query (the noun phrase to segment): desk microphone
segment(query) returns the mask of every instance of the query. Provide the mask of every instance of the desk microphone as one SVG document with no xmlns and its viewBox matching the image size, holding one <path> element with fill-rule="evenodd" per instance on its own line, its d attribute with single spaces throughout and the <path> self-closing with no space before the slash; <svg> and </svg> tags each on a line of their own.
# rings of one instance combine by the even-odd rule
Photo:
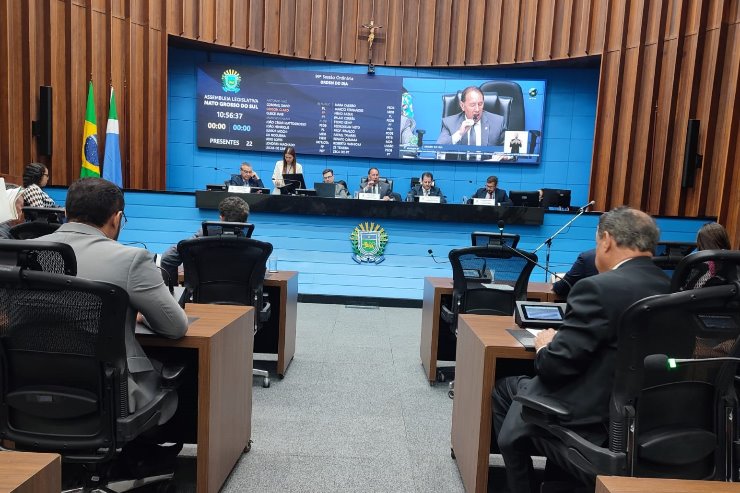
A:
<svg viewBox="0 0 740 493">
<path fill-rule="evenodd" d="M 505 224 L 504 220 L 499 220 L 497 224 L 499 228 L 501 236 L 501 245 L 509 251 L 520 257 L 521 257 L 537 266 L 547 273 L 552 275 L 555 278 L 562 281 L 572 290 L 572 284 L 565 279 L 549 269 L 535 261 L 523 255 L 516 249 L 506 244 L 503 238 L 503 232 Z"/>
<path fill-rule="evenodd" d="M 596 202 L 597 201 L 593 200 L 591 201 L 585 205 L 579 208 L 579 212 L 583 212 L 586 209 L 594 205 Z"/>
<path fill-rule="evenodd" d="M 433 253 L 432 249 L 428 249 L 428 253 L 430 257 L 434 260 L 435 263 L 448 263 L 445 261 L 441 261 L 437 260 Z"/>
</svg>

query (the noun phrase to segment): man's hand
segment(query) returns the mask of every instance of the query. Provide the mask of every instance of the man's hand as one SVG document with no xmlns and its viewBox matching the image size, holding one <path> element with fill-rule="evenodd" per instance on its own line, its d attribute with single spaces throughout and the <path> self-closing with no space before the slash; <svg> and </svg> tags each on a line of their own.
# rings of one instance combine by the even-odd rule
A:
<svg viewBox="0 0 740 493">
<path fill-rule="evenodd" d="M 535 337 L 534 340 L 535 350 L 538 351 L 543 347 L 547 346 L 553 339 L 557 333 L 557 331 L 551 328 L 540 331 Z"/>
</svg>

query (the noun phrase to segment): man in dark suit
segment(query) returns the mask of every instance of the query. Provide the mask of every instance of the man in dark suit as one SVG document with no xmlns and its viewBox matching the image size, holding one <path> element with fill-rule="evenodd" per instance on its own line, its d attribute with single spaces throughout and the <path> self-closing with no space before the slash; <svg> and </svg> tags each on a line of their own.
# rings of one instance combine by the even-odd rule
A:
<svg viewBox="0 0 740 493">
<path fill-rule="evenodd" d="M 485 187 L 478 189 L 475 193 L 468 201 L 471 205 L 473 202 L 472 198 L 480 198 L 495 199 L 496 205 L 512 206 L 513 202 L 509 198 L 505 190 L 497 188 L 498 178 L 492 175 L 487 178 Z"/>
<path fill-rule="evenodd" d="M 500 115 L 484 111 L 484 96 L 481 90 L 475 86 L 469 86 L 462 91 L 460 105 L 461 113 L 443 118 L 441 132 L 437 140 L 437 144 L 445 144 L 479 146 L 502 146 L 504 142 L 504 118 Z"/>
<path fill-rule="evenodd" d="M 232 175 L 230 180 L 227 183 L 227 185 L 257 187 L 264 188 L 263 182 L 253 170 L 251 164 L 245 162 L 241 164 L 239 175 Z"/>
<path fill-rule="evenodd" d="M 378 194 L 383 201 L 391 201 L 396 199 L 391 191 L 390 185 L 387 182 L 380 180 L 379 172 L 378 168 L 373 167 L 368 170 L 367 178 L 360 183 L 360 191 L 364 193 L 369 193 Z"/>
<path fill-rule="evenodd" d="M 595 263 L 596 252 L 594 248 L 580 253 L 568 272 L 563 277 L 563 279 L 559 280 L 553 284 L 552 291 L 557 294 L 560 298 L 566 298 L 572 288 L 579 280 L 598 274 Z"/>
<path fill-rule="evenodd" d="M 424 172 L 421 176 L 421 181 L 412 188 L 409 192 L 406 200 L 409 202 L 413 202 L 415 196 L 435 196 L 440 197 L 440 203 L 446 203 L 446 198 L 439 188 L 433 185 L 434 179 L 432 173 L 428 172 Z"/>
<path fill-rule="evenodd" d="M 512 400 L 515 395 L 545 395 L 562 403 L 570 412 L 571 417 L 566 426 L 576 428 L 592 442 L 602 444 L 607 438 L 608 408 L 613 382 L 617 344 L 617 332 L 620 316 L 632 303 L 652 295 L 669 293 L 670 281 L 663 271 L 652 263 L 651 257 L 659 237 L 659 231 L 653 219 L 643 212 L 622 206 L 602 215 L 597 230 L 596 264 L 599 274 L 579 281 L 573 288 L 569 296 L 563 325 L 557 332 L 551 329 L 541 331 L 535 338 L 536 357 L 534 363 L 535 377 L 507 377 L 497 381 L 493 394 L 493 423 L 498 445 L 504 459 L 509 487 L 512 493 L 539 491 L 533 479 L 530 453 L 534 452 L 530 438 L 541 433 L 536 426 L 525 423 L 521 416 L 522 405 Z"/>
</svg>

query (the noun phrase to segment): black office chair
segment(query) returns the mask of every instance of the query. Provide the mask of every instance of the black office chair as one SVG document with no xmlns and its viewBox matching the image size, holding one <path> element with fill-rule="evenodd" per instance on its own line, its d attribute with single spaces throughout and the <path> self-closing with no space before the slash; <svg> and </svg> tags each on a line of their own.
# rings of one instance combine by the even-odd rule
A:
<svg viewBox="0 0 740 493">
<path fill-rule="evenodd" d="M 675 267 L 671 281 L 671 291 L 679 291 L 703 287 L 733 283 L 740 278 L 740 250 L 704 250 L 697 252 L 691 253 L 681 258 Z"/>
<path fill-rule="evenodd" d="M 25 269 L 75 276 L 77 272 L 76 256 L 71 246 L 61 243 L 32 240 L 5 240 L 0 243 L 0 264 L 15 266 Z"/>
<path fill-rule="evenodd" d="M 656 244 L 655 251 L 653 257 L 653 263 L 671 275 L 681 260 L 696 249 L 696 243 L 692 242 L 681 242 L 661 241 Z"/>
<path fill-rule="evenodd" d="M 113 463 L 121 449 L 138 437 L 161 424 L 163 407 L 177 397 L 171 386 L 158 390 L 150 402 L 133 413 L 129 412 L 127 381 L 128 372 L 125 342 L 125 323 L 128 306 L 127 292 L 115 285 L 58 274 L 9 267 L 0 269 L 0 364 L 3 372 L 0 381 L 0 438 L 16 450 L 60 453 L 65 464 L 84 465 L 84 491 L 112 491 L 107 485 L 121 492 L 123 487 L 141 487 L 155 478 L 141 478 L 141 471 L 128 471 L 134 480 L 111 482 L 112 474 L 117 478 L 126 470 Z M 157 476 L 155 480 L 170 479 L 174 468 Z M 178 375 L 178 370 L 165 382 L 173 384 Z"/>
<path fill-rule="evenodd" d="M 259 331 L 263 323 L 269 319 L 271 314 L 270 303 L 263 300 L 263 285 L 266 269 L 266 262 L 273 249 L 272 244 L 248 238 L 232 236 L 212 236 L 181 240 L 176 247 L 183 261 L 185 292 L 186 300 L 196 303 L 254 306 L 256 311 L 254 332 Z M 268 371 L 254 369 L 252 374 L 263 377 L 263 387 L 270 387 L 270 382 Z"/>
<path fill-rule="evenodd" d="M 472 246 L 480 246 L 499 245 L 504 244 L 512 248 L 516 248 L 520 239 L 520 235 L 512 233 L 488 232 L 475 231 L 471 233 L 471 242 Z"/>
<path fill-rule="evenodd" d="M 449 258 L 453 272 L 453 289 L 451 306 L 442 305 L 440 314 L 442 321 L 449 325 L 451 332 L 456 336 L 457 332 L 458 318 L 460 314 L 501 315 L 513 315 L 516 300 L 526 300 L 529 278 L 537 258 L 536 254 L 499 245 L 469 247 L 449 251 Z M 454 382 L 450 383 L 450 398 L 454 395 Z"/>
<path fill-rule="evenodd" d="M 14 226 L 9 230 L 12 237 L 18 240 L 26 240 L 33 239 L 53 233 L 62 225 L 58 223 L 51 223 L 40 221 L 31 221 L 18 224 Z"/>
<path fill-rule="evenodd" d="M 532 438 L 537 450 L 592 489 L 597 474 L 627 476 L 714 480 L 733 479 L 733 457 L 738 447 L 734 425 L 738 403 L 732 386 L 737 364 L 715 363 L 710 366 L 686 365 L 667 371 L 665 357 L 693 359 L 701 355 L 701 341 L 710 336 L 737 341 L 740 333 L 740 282 L 731 284 L 649 297 L 635 303 L 625 312 L 620 321 L 614 380 L 609 412 L 608 444 L 593 444 L 568 425 L 569 411 L 560 403 L 546 397 L 518 396 L 514 398 L 523 404 L 523 419 L 541 428 L 542 436 Z M 738 345 L 735 341 L 729 355 L 738 355 Z"/>
</svg>

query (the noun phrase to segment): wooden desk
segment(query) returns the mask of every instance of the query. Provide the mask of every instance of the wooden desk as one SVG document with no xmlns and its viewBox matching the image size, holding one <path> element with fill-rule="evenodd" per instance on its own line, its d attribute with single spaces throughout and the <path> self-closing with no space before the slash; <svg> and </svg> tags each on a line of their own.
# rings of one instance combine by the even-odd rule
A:
<svg viewBox="0 0 740 493">
<path fill-rule="evenodd" d="M 181 396 L 176 417 L 180 410 L 197 412 L 196 442 L 198 446 L 196 463 L 197 477 L 197 491 L 201 493 L 218 491 L 244 451 L 248 450 L 251 436 L 253 344 L 254 309 L 250 307 L 219 305 L 187 304 L 186 309 L 188 317 L 198 317 L 189 327 L 186 335 L 181 339 L 173 340 L 151 335 L 137 335 L 137 339 L 147 349 L 164 350 L 185 356 L 194 353 L 197 364 L 197 404 Z"/>
<path fill-rule="evenodd" d="M 297 315 L 298 271 L 279 271 L 271 273 L 266 273 L 264 284 L 264 290 L 269 296 L 272 309 L 272 315 L 255 336 L 254 353 L 264 353 L 277 354 L 277 372 L 280 378 L 283 378 L 295 354 Z"/>
<path fill-rule="evenodd" d="M 740 491 L 740 484 L 715 481 L 702 481 L 646 478 L 617 477 L 612 476 L 597 476 L 595 493 L 717 493 L 732 492 L 736 493 Z"/>
<path fill-rule="evenodd" d="M 437 365 L 439 344 L 440 336 L 440 315 L 443 297 L 450 297 L 452 293 L 452 278 L 432 277 L 425 277 L 424 284 L 421 333 L 420 356 L 428 381 L 433 384 L 436 380 Z M 551 301 L 555 300 L 555 294 L 551 291 L 552 283 L 535 282 L 529 281 L 527 298 L 539 301 Z M 442 330 L 448 330 L 445 326 Z"/>
<path fill-rule="evenodd" d="M 61 489 L 61 460 L 60 455 L 51 453 L 39 453 L 8 451 L 1 451 L 0 456 L 0 493 L 58 493 Z"/>
<path fill-rule="evenodd" d="M 492 411 L 491 395 L 494 385 L 497 359 L 534 359 L 535 352 L 526 350 L 504 329 L 513 327 L 513 317 L 484 316 L 478 315 L 461 315 L 458 324 L 456 376 L 452 418 L 451 445 L 466 492 L 484 493 L 487 491 Z"/>
</svg>

